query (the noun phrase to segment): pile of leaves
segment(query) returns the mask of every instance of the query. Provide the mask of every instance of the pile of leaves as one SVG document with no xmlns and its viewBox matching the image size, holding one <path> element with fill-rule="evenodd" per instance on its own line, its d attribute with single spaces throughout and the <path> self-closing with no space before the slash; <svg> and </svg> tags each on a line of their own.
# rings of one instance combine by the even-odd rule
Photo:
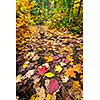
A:
<svg viewBox="0 0 100 100">
<path fill-rule="evenodd" d="M 37 25 L 39 26 L 32 26 L 22 25 L 21 27 L 17 27 L 16 32 L 16 99 L 19 100 L 83 100 L 83 51 L 83 42 L 82 38 L 83 37 L 78 34 L 73 35 L 73 34 L 62 32 L 60 32 L 54 29 L 49 29 L 45 26 Z"/>
</svg>

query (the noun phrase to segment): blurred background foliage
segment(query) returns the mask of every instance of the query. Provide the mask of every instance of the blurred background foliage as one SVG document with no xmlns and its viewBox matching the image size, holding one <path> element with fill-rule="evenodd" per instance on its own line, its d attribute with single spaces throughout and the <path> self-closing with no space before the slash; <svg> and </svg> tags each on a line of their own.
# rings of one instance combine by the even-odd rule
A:
<svg viewBox="0 0 100 100">
<path fill-rule="evenodd" d="M 39 25 L 44 25 L 49 26 L 47 27 L 51 29 L 56 28 L 57 30 L 64 31 L 69 30 L 71 34 L 72 33 L 77 34 L 82 34 L 83 30 L 83 0 L 16 0 L 16 28 L 18 28 L 25 25 L 27 26 L 32 25 L 32 26 Z"/>
</svg>

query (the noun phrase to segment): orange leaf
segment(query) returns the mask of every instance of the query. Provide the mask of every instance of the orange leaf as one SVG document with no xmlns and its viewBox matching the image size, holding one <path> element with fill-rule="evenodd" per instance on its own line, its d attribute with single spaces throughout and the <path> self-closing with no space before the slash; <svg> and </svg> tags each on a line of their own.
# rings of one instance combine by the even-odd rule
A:
<svg viewBox="0 0 100 100">
<path fill-rule="evenodd" d="M 74 77 L 75 79 L 76 75 L 74 72 L 74 69 L 72 68 L 68 68 L 70 69 L 67 69 L 65 74 L 69 77 L 70 75 L 70 77 Z"/>
</svg>

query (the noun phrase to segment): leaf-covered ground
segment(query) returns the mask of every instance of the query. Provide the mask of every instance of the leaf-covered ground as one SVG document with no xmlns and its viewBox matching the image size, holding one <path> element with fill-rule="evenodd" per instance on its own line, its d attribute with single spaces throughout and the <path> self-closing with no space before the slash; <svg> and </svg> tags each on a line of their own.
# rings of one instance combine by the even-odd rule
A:
<svg viewBox="0 0 100 100">
<path fill-rule="evenodd" d="M 23 26 L 19 28 L 16 29 L 16 96 L 17 100 L 83 100 L 83 51 L 83 43 L 82 36 L 77 34 L 70 34 L 69 31 L 61 32 L 57 30 L 53 29 L 47 29 L 47 27 L 38 25 L 39 26 Z"/>
</svg>

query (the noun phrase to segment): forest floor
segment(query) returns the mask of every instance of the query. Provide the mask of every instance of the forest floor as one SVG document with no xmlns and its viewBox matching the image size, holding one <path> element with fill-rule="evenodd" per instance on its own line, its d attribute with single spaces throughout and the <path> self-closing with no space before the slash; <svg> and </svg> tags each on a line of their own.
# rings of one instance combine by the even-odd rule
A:
<svg viewBox="0 0 100 100">
<path fill-rule="evenodd" d="M 70 34 L 70 31 L 60 32 L 54 29 L 48 29 L 44 26 L 26 27 L 27 26 L 16 29 L 16 96 L 17 100 L 83 100 L 83 39 L 82 35 L 76 34 Z"/>
</svg>

